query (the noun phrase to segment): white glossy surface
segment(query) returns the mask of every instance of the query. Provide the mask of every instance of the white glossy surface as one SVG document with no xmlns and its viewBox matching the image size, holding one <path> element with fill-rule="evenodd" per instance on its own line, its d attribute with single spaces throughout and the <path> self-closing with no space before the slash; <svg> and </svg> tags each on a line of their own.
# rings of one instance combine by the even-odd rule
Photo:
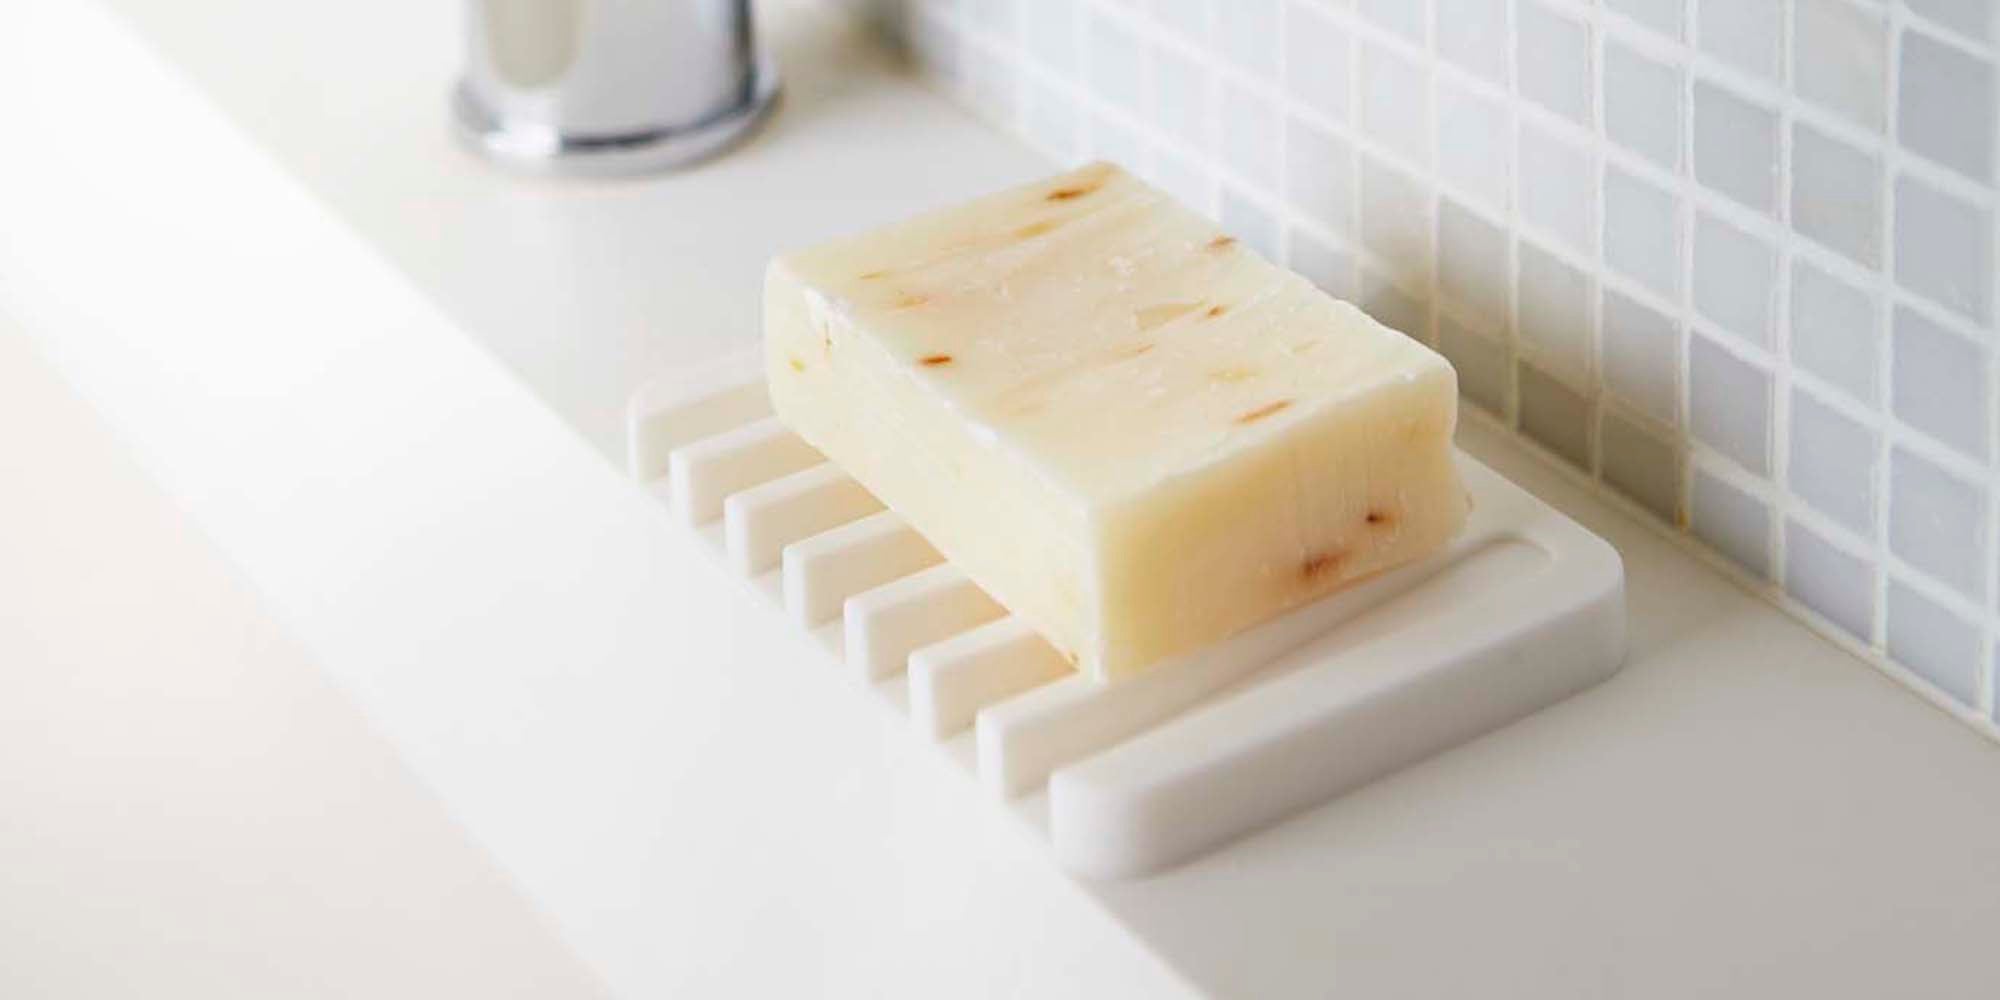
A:
<svg viewBox="0 0 2000 1000">
<path fill-rule="evenodd" d="M 1002 616 L 1004 610 L 953 566 L 942 563 L 853 596 L 844 606 L 845 662 L 863 680 L 874 680 L 902 672 L 912 652 Z"/>
<path fill-rule="evenodd" d="M 369 723 L 313 743 L 311 758 L 356 776 L 393 752 L 583 963 L 623 994 L 1039 995 L 1170 995 L 1178 976 L 1215 993 L 1586 997 L 1982 995 L 2000 914 L 2000 752 L 1481 425 L 1461 431 L 1465 449 L 1614 543 L 1627 562 L 1632 662 L 1603 687 L 1164 878 L 1084 890 L 1064 880 L 935 754 L 854 698 L 845 678 L 800 676 L 790 658 L 816 655 L 612 469 L 624 397 L 661 365 L 714 353 L 754 326 L 754 287 L 766 252 L 1034 175 L 1047 165 L 942 107 L 836 32 L 788 33 L 792 101 L 769 134 L 736 156 L 669 184 L 520 186 L 455 157 L 436 102 L 452 66 L 449 4 L 281 5 L 230 1 L 118 0 L 116 6 L 202 90 L 189 91 L 87 2 L 29 0 L 0 41 L 0 104 L 21 141 L 59 135 L 45 157 L 0 159 L 0 299 L 23 312 L 29 340 L 161 486 L 147 539 L 203 531 Z M 7 786 L 5 809 L 73 832 L 63 844 L 9 841 L 2 870 L 47 880 L 0 894 L 1 947 L 0 993 L 58 981 L 96 997 L 119 932 L 158 946 L 118 954 L 154 993 L 267 995 L 270 953 L 219 953 L 157 931 L 189 924 L 193 885 L 164 880 L 313 842 L 325 828 L 264 822 L 244 841 L 190 833 L 175 854 L 121 854 L 133 875 L 106 887 L 98 861 L 53 865 L 45 851 L 128 833 L 171 783 L 92 779 L 118 747 L 153 760 L 221 739 L 238 754 L 211 766 L 218 812 L 248 800 L 269 743 L 203 723 L 200 682 L 171 670 L 136 670 L 161 692 L 158 729 L 106 724 L 86 747 L 65 727 L 5 726 L 35 784 Z M 76 628 L 0 637 L 8 663 L 142 656 L 103 648 L 101 589 L 36 590 Z M 85 535 L 137 489 L 65 478 L 66 455 L 11 451 L 38 483 L 66 485 L 22 523 Z M 351 900 L 359 927 L 406 928 L 407 955 L 445 963 L 473 929 L 447 915 L 413 926 L 391 918 L 447 897 L 406 882 Z M 260 875 L 250 927 L 308 927 L 330 896 L 273 892 Z M 466 953 L 512 984 L 539 982 L 528 948 L 493 936 Z M 358 976 L 377 953 L 347 937 L 301 943 L 299 961 Z M 245 720 L 293 720 L 290 696 L 238 683 L 222 694 Z M 79 718 L 116 721 L 126 687 L 65 685 Z M 405 836 L 372 845 L 369 863 L 394 867 L 427 857 Z M 398 803 L 347 798 L 376 831 L 408 819 Z M 7 414 L 35 427 L 57 404 L 10 392 Z M 75 130 L 77 117 L 126 123 L 135 134 Z M 43 720 L 45 700 L 8 695 L 0 704 Z M 190 589 L 165 584 L 147 600 L 182 608 Z M 209 962 L 201 978 L 172 976 L 191 954 Z M 10 519 L 28 492 L 0 492 Z M 157 154 L 130 170 L 135 140 Z"/>
<path fill-rule="evenodd" d="M 880 503 L 856 482 L 831 463 L 822 463 L 728 497 L 724 503 L 726 544 L 735 568 L 746 575 L 756 575 L 779 565 L 785 545 L 881 509 Z"/>
<path fill-rule="evenodd" d="M 823 463 L 823 458 L 774 417 L 764 417 L 750 423 L 676 448 L 669 454 L 668 465 L 669 496 L 677 513 L 690 526 L 704 525 L 723 516 L 725 498 L 749 488 Z"/>
<path fill-rule="evenodd" d="M 999 701 L 1055 682 L 1075 673 L 1057 651 L 1019 619 L 1009 616 L 913 651 L 907 662 L 911 719 L 918 732 L 934 740 L 955 736 L 972 726 L 981 710 Z M 990 769 L 981 762 L 981 773 Z"/>
<path fill-rule="evenodd" d="M 842 615 L 847 599 L 939 562 L 940 557 L 924 539 L 892 513 L 883 510 L 784 547 L 782 575 L 785 605 L 798 623 L 810 629 Z"/>
</svg>

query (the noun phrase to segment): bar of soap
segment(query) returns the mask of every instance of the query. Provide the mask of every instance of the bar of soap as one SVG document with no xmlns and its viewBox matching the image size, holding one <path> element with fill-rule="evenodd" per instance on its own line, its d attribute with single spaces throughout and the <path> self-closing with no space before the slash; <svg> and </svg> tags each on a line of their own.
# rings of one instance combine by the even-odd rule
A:
<svg viewBox="0 0 2000 1000">
<path fill-rule="evenodd" d="M 1207 221 L 1109 163 L 1095 165 L 773 260 L 765 284 L 765 351 L 770 394 L 778 416 L 900 515 L 982 588 L 1095 678 L 1115 678 L 1226 637 L 1358 579 L 1439 549 L 1463 525 L 1469 502 L 1453 461 L 1457 377 L 1445 359 L 1263 258 Z"/>
</svg>

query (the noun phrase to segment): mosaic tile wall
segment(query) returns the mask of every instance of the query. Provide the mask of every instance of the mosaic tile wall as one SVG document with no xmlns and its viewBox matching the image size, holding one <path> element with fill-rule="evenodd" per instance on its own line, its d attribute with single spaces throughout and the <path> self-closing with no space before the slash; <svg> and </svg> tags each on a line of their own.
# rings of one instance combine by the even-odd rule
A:
<svg viewBox="0 0 2000 1000">
<path fill-rule="evenodd" d="M 1995 730 L 2000 588 L 1995 364 L 1996 44 L 1996 0 L 846 0 L 886 20 L 936 86 L 1060 160 L 1115 159 L 1211 214 L 1250 244 L 1452 358 L 1468 401 L 1604 489 L 1672 527 L 1751 584 L 1991 735 Z"/>
</svg>

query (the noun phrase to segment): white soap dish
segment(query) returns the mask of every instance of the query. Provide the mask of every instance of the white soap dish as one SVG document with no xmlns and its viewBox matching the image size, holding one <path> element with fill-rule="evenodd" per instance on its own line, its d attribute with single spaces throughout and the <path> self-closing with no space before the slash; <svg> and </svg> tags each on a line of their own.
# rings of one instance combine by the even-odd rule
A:
<svg viewBox="0 0 2000 1000">
<path fill-rule="evenodd" d="M 1458 456 L 1474 509 L 1465 530 L 1444 552 L 1369 579 L 1198 653 L 1178 657 L 1130 680 L 1106 684 L 1077 675 L 1056 651 L 948 564 L 914 530 L 772 417 L 758 357 L 747 353 L 671 374 L 635 394 L 629 406 L 630 472 L 720 550 L 731 570 L 754 579 L 861 684 L 873 684 L 905 708 L 917 733 L 957 751 L 987 787 L 1046 835 L 1060 864 L 1079 874 L 1108 877 L 1142 874 L 1186 861 L 1382 775 L 1485 733 L 1610 677 L 1623 661 L 1625 616 L 1621 559 L 1609 545 L 1470 457 Z"/>
</svg>

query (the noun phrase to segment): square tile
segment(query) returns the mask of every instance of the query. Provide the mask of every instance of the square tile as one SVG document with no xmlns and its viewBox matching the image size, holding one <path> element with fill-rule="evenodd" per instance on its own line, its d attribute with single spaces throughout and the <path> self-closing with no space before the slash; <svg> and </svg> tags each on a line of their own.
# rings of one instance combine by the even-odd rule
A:
<svg viewBox="0 0 2000 1000">
<path fill-rule="evenodd" d="M 1087 127 L 1086 142 L 1091 158 L 1119 164 L 1135 172 L 1141 170 L 1147 155 L 1147 142 L 1139 132 L 1108 114 L 1092 115 Z"/>
<path fill-rule="evenodd" d="M 1356 0 L 1357 9 L 1362 17 L 1418 45 L 1425 45 L 1425 5 L 1407 0 Z"/>
<path fill-rule="evenodd" d="M 1993 182 L 1993 146 L 1995 123 L 1994 64 L 1953 45 L 1914 30 L 1901 34 L 1897 137 L 1904 147 L 1978 181 Z"/>
<path fill-rule="evenodd" d="M 1506 229 L 1448 198 L 1440 198 L 1438 212 L 1438 274 L 1441 294 L 1469 316 L 1478 329 L 1491 334 L 1504 335 L 1507 324 L 1508 255 L 1509 241 Z"/>
<path fill-rule="evenodd" d="M 1430 164 L 1431 140 L 1429 107 L 1430 71 L 1382 47 L 1364 43 L 1361 48 L 1360 73 L 1358 84 L 1361 123 L 1364 130 L 1387 147 L 1421 165 Z"/>
<path fill-rule="evenodd" d="M 1769 475 L 1769 447 L 1771 418 L 1772 376 L 1698 333 L 1690 337 L 1688 424 L 1694 437 L 1758 476 Z"/>
<path fill-rule="evenodd" d="M 1282 260 L 1281 229 L 1278 219 L 1260 203 L 1232 185 L 1225 185 L 1222 192 L 1220 222 L 1225 229 L 1261 255 L 1271 260 Z"/>
<path fill-rule="evenodd" d="M 1229 0 L 1214 7 L 1214 36 L 1210 39 L 1196 39 L 1202 46 L 1214 45 L 1225 59 L 1254 76 L 1267 79 L 1274 77 L 1279 58 L 1280 0 Z"/>
<path fill-rule="evenodd" d="M 1360 159 L 1359 192 L 1362 243 L 1393 270 L 1393 280 L 1415 284 L 1427 282 L 1431 258 L 1429 192 L 1423 181 L 1379 159 L 1364 154 Z"/>
<path fill-rule="evenodd" d="M 1079 154 L 1081 127 L 1078 112 L 1078 102 L 1063 88 L 1029 77 L 1024 94 L 1023 128 L 1034 143 L 1058 161 L 1069 162 Z"/>
<path fill-rule="evenodd" d="M 1992 213 L 1906 174 L 1896 179 L 1894 231 L 1896 280 L 1900 285 L 1979 323 L 1991 320 L 1994 267 L 1992 244 Z"/>
<path fill-rule="evenodd" d="M 1436 0 L 1436 43 L 1439 54 L 1445 59 L 1476 75 L 1503 86 L 1507 80 L 1507 0 Z M 1405 2 L 1406 6 L 1414 8 L 1419 5 Z"/>
<path fill-rule="evenodd" d="M 1983 603 L 1986 591 L 1986 497 L 1982 487 L 1959 477 L 1903 446 L 1892 449 L 1890 477 L 1889 548 L 1901 560 L 1976 603 Z"/>
<path fill-rule="evenodd" d="M 1539 0 L 1521 0 L 1517 9 L 1516 60 L 1520 95 L 1580 125 L 1591 126 L 1592 90 L 1589 31 L 1583 22 L 1559 12 Z"/>
<path fill-rule="evenodd" d="M 1875 567 L 1865 559 L 1837 546 L 1795 520 L 1786 524 L 1786 547 L 1785 589 L 1791 596 L 1849 635 L 1864 643 L 1872 641 L 1875 603 Z"/>
<path fill-rule="evenodd" d="M 1767 347 L 1775 308 L 1777 255 L 1774 246 L 1705 212 L 1697 215 L 1693 263 L 1692 289 L 1695 308 L 1702 315 L 1748 343 Z"/>
<path fill-rule="evenodd" d="M 1888 655 L 1967 708 L 1976 707 L 1980 658 L 1980 635 L 1978 626 L 1944 607 L 1898 579 L 1889 588 L 1886 644 Z"/>
<path fill-rule="evenodd" d="M 1755 578 L 1768 579 L 1770 575 L 1771 510 L 1764 501 L 1697 465 L 1693 471 L 1689 517 L 1691 531 L 1700 539 Z"/>
<path fill-rule="evenodd" d="M 1214 76 L 1207 64 L 1188 55 L 1177 45 L 1157 44 L 1153 53 L 1153 85 L 1152 120 L 1162 132 L 1197 152 L 1206 153 L 1215 148 Z"/>
<path fill-rule="evenodd" d="M 1944 328 L 1907 306 L 1899 306 L 1894 313 L 1892 339 L 1892 408 L 1897 418 L 1983 464 L 1988 450 L 1988 352 L 1985 346 Z"/>
<path fill-rule="evenodd" d="M 1459 390 L 1463 396 L 1497 416 L 1506 415 L 1510 384 L 1507 346 L 1498 340 L 1472 332 L 1449 316 L 1440 312 L 1438 319 L 1439 340 L 1438 349 L 1452 364 L 1457 371 Z"/>
<path fill-rule="evenodd" d="M 1376 272 L 1364 270 L 1362 277 L 1362 295 L 1359 304 L 1369 315 L 1385 325 L 1419 341 L 1426 340 L 1426 311 L 1422 302 L 1395 282 L 1391 277 Z"/>
<path fill-rule="evenodd" d="M 1604 181 L 1604 218 L 1602 238 L 1605 263 L 1615 272 L 1633 280 L 1664 297 L 1673 298 L 1678 296 L 1682 266 L 1680 206 L 1677 195 L 1621 168 L 1606 163 Z"/>
<path fill-rule="evenodd" d="M 1287 10 L 1285 45 L 1285 83 L 1291 96 L 1312 109 L 1337 121 L 1345 121 L 1348 116 L 1351 71 L 1350 40 L 1345 30 L 1315 2 L 1293 0 Z"/>
<path fill-rule="evenodd" d="M 1518 140 L 1517 196 L 1520 213 L 1527 223 L 1589 259 L 1596 255 L 1596 238 L 1594 165 L 1589 150 L 1560 138 L 1544 128 L 1522 120 Z"/>
<path fill-rule="evenodd" d="M 1877 303 L 1870 294 L 1801 259 L 1793 262 L 1791 298 L 1791 356 L 1796 366 L 1844 390 L 1858 402 L 1871 405 L 1877 400 L 1878 366 Z"/>
<path fill-rule="evenodd" d="M 1603 477 L 1607 483 L 1669 524 L 1678 524 L 1680 489 L 1680 461 L 1673 443 L 1644 429 L 1640 424 L 1606 407 L 1600 422 L 1600 449 Z"/>
<path fill-rule="evenodd" d="M 990 33 L 997 37 L 1011 40 L 1018 35 L 1020 4 L 1019 0 L 972 0 L 973 15 Z"/>
<path fill-rule="evenodd" d="M 1792 68 L 1794 89 L 1807 101 L 1839 114 L 1857 125 L 1878 132 L 1883 129 L 1887 84 L 1887 37 L 1884 19 L 1879 12 L 1857 6 L 1849 0 L 1795 0 Z"/>
<path fill-rule="evenodd" d="M 1337 234 L 1348 235 L 1354 232 L 1353 205 L 1353 170 L 1350 150 L 1345 140 L 1295 115 L 1288 122 L 1284 187 L 1290 204 L 1302 214 Z"/>
<path fill-rule="evenodd" d="M 1651 417 L 1670 427 L 1678 425 L 1679 381 L 1679 329 L 1674 319 L 1608 287 L 1602 297 L 1602 351 L 1606 387 Z"/>
<path fill-rule="evenodd" d="M 1175 34 L 1204 45 L 1212 44 L 1215 38 L 1214 6 L 1212 0 L 1151 0 L 1151 9 L 1156 20 Z M 1035 0 L 1035 6 L 1059 6 Z M 1061 6 L 1084 6 L 1080 4 L 1062 4 Z"/>
<path fill-rule="evenodd" d="M 1996 8 L 1992 0 L 1906 0 L 1911 11 L 1936 23 L 1967 35 L 1976 40 L 1992 40 L 1994 35 L 1995 15 Z"/>
<path fill-rule="evenodd" d="M 1702 79 L 1694 84 L 1694 126 L 1693 155 L 1696 179 L 1703 185 L 1754 209 L 1768 213 L 1775 211 L 1778 168 L 1778 133 L 1776 112 Z"/>
<path fill-rule="evenodd" d="M 1500 103 L 1476 94 L 1446 77 L 1439 77 L 1437 95 L 1437 133 L 1438 171 L 1441 178 L 1495 212 L 1504 212 L 1509 204 L 1511 149 L 1510 112 Z"/>
<path fill-rule="evenodd" d="M 1863 538 L 1875 538 L 1877 449 L 1880 441 L 1876 431 L 1844 415 L 1796 386 L 1792 392 L 1787 477 L 1788 488 L 1815 510 Z"/>
<path fill-rule="evenodd" d="M 1883 167 L 1879 158 L 1829 136 L 1802 122 L 1793 125 L 1791 217 L 1794 230 L 1870 268 L 1880 265 Z"/>
<path fill-rule="evenodd" d="M 1221 151 L 1223 160 L 1230 170 L 1259 189 L 1275 193 L 1282 180 L 1283 120 L 1278 104 L 1230 80 L 1224 85 L 1222 95 Z"/>
<path fill-rule="evenodd" d="M 1217 218 L 1215 189 L 1216 180 L 1211 169 L 1203 162 L 1162 146 L 1156 148 L 1150 161 L 1147 179 L 1193 211 L 1212 218 Z"/>
<path fill-rule="evenodd" d="M 1700 48 L 1727 64 L 1746 73 L 1768 79 L 1777 79 L 1783 22 L 1783 4 L 1778 0 L 1698 0 L 1697 36 Z"/>
<path fill-rule="evenodd" d="M 1606 7 L 1658 32 L 1671 39 L 1680 39 L 1683 33 L 1683 11 L 1686 0 L 1603 0 Z"/>
<path fill-rule="evenodd" d="M 1145 55 L 1140 39 L 1133 31 L 1101 12 L 1093 14 L 1087 25 L 1089 75 L 1092 89 L 1106 101 L 1136 114 L 1143 114 L 1147 111 Z"/>
<path fill-rule="evenodd" d="M 1328 243 L 1301 229 L 1294 228 L 1290 231 L 1289 266 L 1328 294 L 1338 299 L 1350 301 L 1355 298 L 1356 285 L 1354 273 L 1355 262 L 1351 254 Z"/>
<path fill-rule="evenodd" d="M 908 43 L 916 64 L 923 72 L 940 81 L 948 83 L 962 83 L 964 74 L 963 57 L 958 31 L 936 12 L 928 8 L 910 8 L 911 12 L 908 22 Z"/>
<path fill-rule="evenodd" d="M 1518 334 L 1523 349 L 1540 367 L 1587 384 L 1592 370 L 1589 304 L 1591 285 L 1589 277 L 1554 254 L 1524 240 L 1518 244 Z"/>
<path fill-rule="evenodd" d="M 986 116 L 1004 127 L 1013 127 L 1020 109 L 1022 78 L 1017 60 L 984 47 L 968 46 L 963 53 L 963 92 L 966 102 Z"/>
<path fill-rule="evenodd" d="M 1039 62 L 1062 76 L 1074 76 L 1080 63 L 1081 37 L 1079 12 L 1084 9 L 1078 4 L 1031 4 L 1025 6 L 1023 27 L 1027 51 Z"/>
<path fill-rule="evenodd" d="M 1676 168 L 1680 161 L 1682 109 L 1682 68 L 1653 58 L 1608 38 L 1604 46 L 1605 133 L 1612 141 L 1667 168 Z"/>
<path fill-rule="evenodd" d="M 1589 471 L 1590 404 L 1588 400 L 1558 378 L 1522 361 L 1518 366 L 1520 401 L 1519 423 L 1522 432 L 1558 456 L 1583 470 Z"/>
</svg>

